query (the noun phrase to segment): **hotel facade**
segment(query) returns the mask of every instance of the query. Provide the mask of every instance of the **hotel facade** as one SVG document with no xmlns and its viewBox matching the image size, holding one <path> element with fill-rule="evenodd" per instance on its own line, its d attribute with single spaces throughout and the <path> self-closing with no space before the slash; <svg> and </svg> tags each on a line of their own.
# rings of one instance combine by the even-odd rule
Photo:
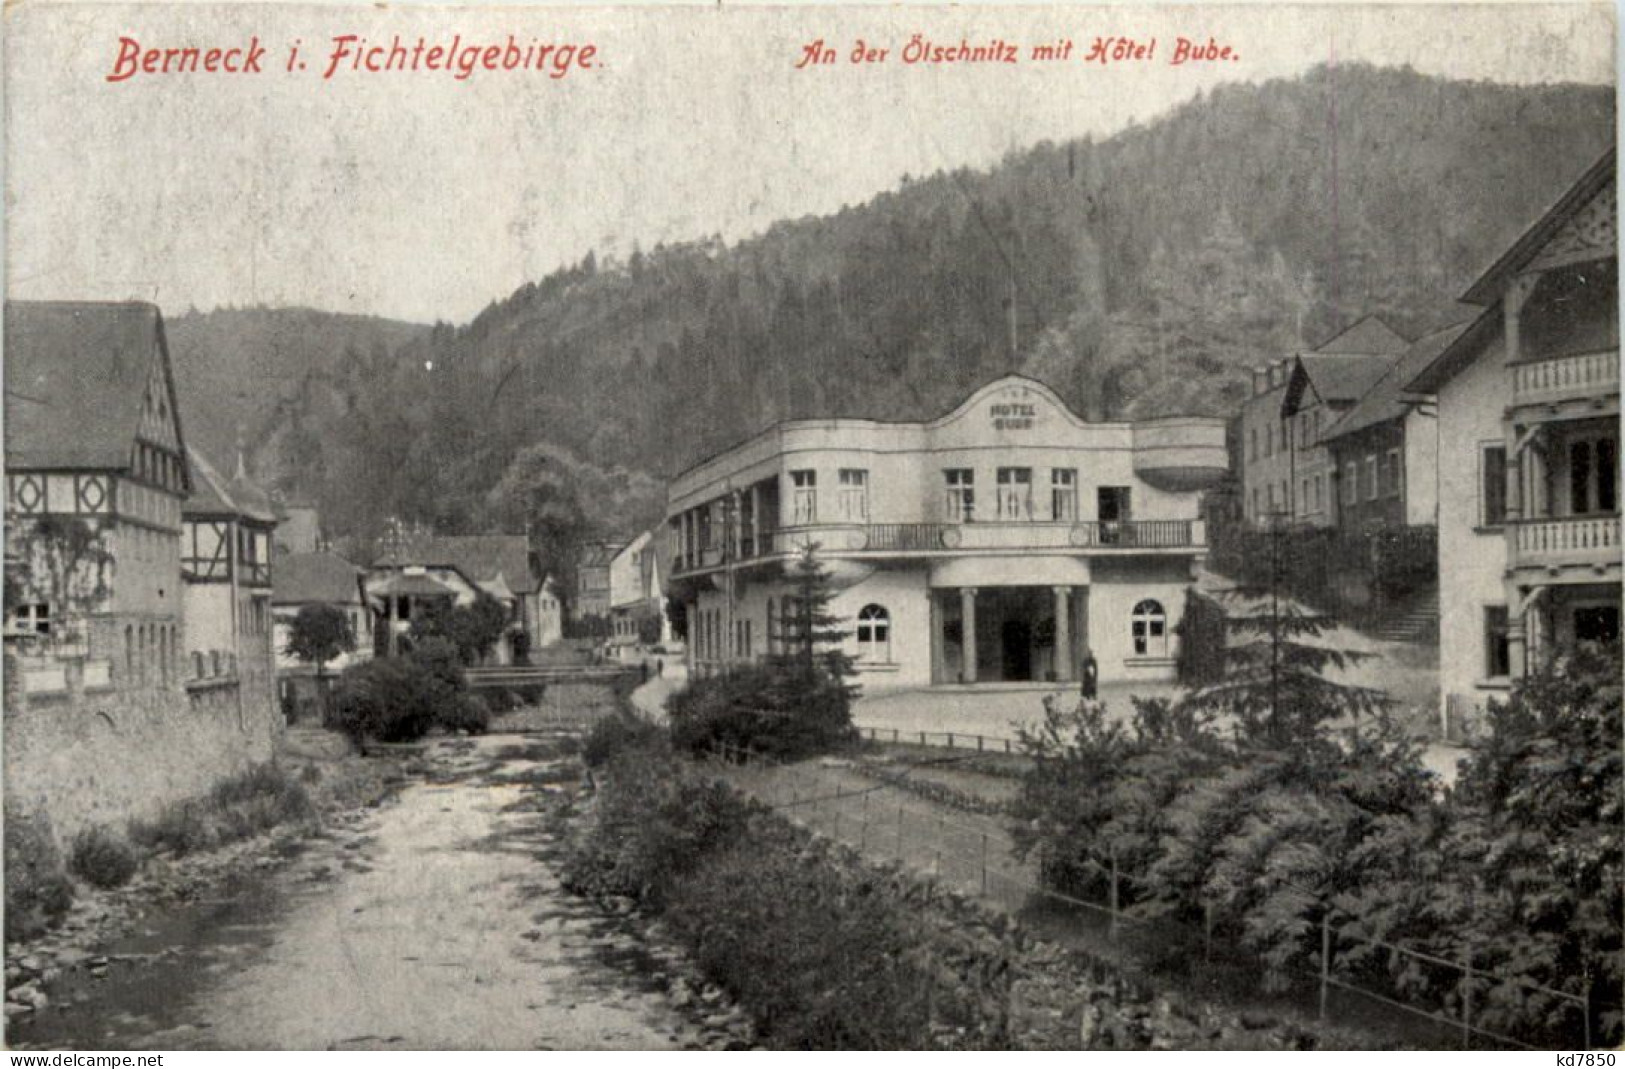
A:
<svg viewBox="0 0 1625 1069">
<path fill-rule="evenodd" d="M 894 423 L 849 418 L 784 422 L 680 473 L 669 488 L 667 526 L 672 566 L 670 598 L 685 605 L 690 669 L 702 674 L 772 653 L 790 584 L 786 575 L 804 547 L 813 544 L 837 591 L 831 608 L 848 634 L 846 645 L 865 688 L 1072 681 L 1091 654 L 1103 681 L 1172 680 L 1186 592 L 1207 546 L 1198 497 L 1228 470 L 1223 419 L 1195 417 L 1107 423 L 1085 423 L 1038 380 L 1011 375 L 982 387 L 946 416 L 928 422 Z"/>
</svg>

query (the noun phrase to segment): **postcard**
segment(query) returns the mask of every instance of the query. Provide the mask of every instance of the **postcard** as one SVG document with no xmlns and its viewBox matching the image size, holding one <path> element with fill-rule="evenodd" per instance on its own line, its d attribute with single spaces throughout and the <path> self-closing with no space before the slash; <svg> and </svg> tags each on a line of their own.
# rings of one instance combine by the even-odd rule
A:
<svg viewBox="0 0 1625 1069">
<path fill-rule="evenodd" d="M 1617 10 L 1609 3 L 510 5 L 19 1 L 5 10 L 4 590 L 5 1041 L 14 1050 L 1556 1050 L 1581 1059 L 1622 1043 L 1620 368 L 1616 170 Z"/>
</svg>

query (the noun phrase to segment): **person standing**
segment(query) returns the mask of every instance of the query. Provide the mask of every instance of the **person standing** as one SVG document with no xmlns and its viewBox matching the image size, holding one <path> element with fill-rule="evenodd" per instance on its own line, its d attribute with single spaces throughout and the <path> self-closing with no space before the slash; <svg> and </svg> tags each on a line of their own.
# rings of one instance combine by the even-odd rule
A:
<svg viewBox="0 0 1625 1069">
<path fill-rule="evenodd" d="M 1086 650 L 1081 669 L 1081 696 L 1087 700 L 1093 700 L 1097 698 L 1098 692 L 1098 664 L 1091 650 Z"/>
</svg>

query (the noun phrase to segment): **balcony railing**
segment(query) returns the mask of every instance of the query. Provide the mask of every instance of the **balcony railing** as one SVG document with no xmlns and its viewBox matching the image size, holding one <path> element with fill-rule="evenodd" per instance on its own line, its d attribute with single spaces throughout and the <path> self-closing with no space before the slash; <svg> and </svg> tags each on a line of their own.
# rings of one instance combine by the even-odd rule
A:
<svg viewBox="0 0 1625 1069">
<path fill-rule="evenodd" d="M 1560 357 L 1515 365 L 1512 369 L 1514 402 L 1519 404 L 1542 403 L 1576 399 L 1599 398 L 1619 392 L 1619 353 L 1612 351 Z"/>
<path fill-rule="evenodd" d="M 1512 525 L 1514 564 L 1559 566 L 1567 564 L 1619 563 L 1621 553 L 1620 520 L 1619 516 L 1599 516 L 1525 520 Z"/>
<path fill-rule="evenodd" d="M 826 553 L 939 553 L 971 550 L 1034 549 L 1146 550 L 1200 548 L 1206 545 L 1205 523 L 1198 520 L 1143 520 L 1112 522 L 1060 522 L 829 524 L 794 526 L 761 533 L 752 545 L 730 554 L 729 559 L 735 562 L 792 554 L 813 543 Z M 725 563 L 721 547 L 714 547 L 677 559 L 678 573 L 712 569 Z"/>
</svg>

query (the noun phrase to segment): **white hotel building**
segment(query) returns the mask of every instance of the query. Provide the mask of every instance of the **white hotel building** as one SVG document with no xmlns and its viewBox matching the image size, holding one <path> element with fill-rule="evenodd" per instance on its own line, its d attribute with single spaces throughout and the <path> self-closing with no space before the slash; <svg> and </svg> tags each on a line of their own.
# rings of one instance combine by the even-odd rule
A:
<svg viewBox="0 0 1625 1069">
<path fill-rule="evenodd" d="M 1094 654 L 1102 681 L 1172 680 L 1185 595 L 1206 545 L 1198 493 L 1223 477 L 1227 466 L 1223 420 L 1195 417 L 1089 424 L 1070 411 L 1047 386 L 1023 376 L 1006 376 L 984 387 L 942 418 L 919 424 L 854 419 L 795 420 L 769 429 L 680 473 L 670 487 L 667 514 L 672 564 L 671 597 L 686 604 L 690 666 L 701 673 L 763 656 L 778 633 L 788 570 L 801 547 L 813 542 L 838 591 L 834 604 L 865 687 L 991 684 L 1073 680 L 1087 652 Z"/>
</svg>

